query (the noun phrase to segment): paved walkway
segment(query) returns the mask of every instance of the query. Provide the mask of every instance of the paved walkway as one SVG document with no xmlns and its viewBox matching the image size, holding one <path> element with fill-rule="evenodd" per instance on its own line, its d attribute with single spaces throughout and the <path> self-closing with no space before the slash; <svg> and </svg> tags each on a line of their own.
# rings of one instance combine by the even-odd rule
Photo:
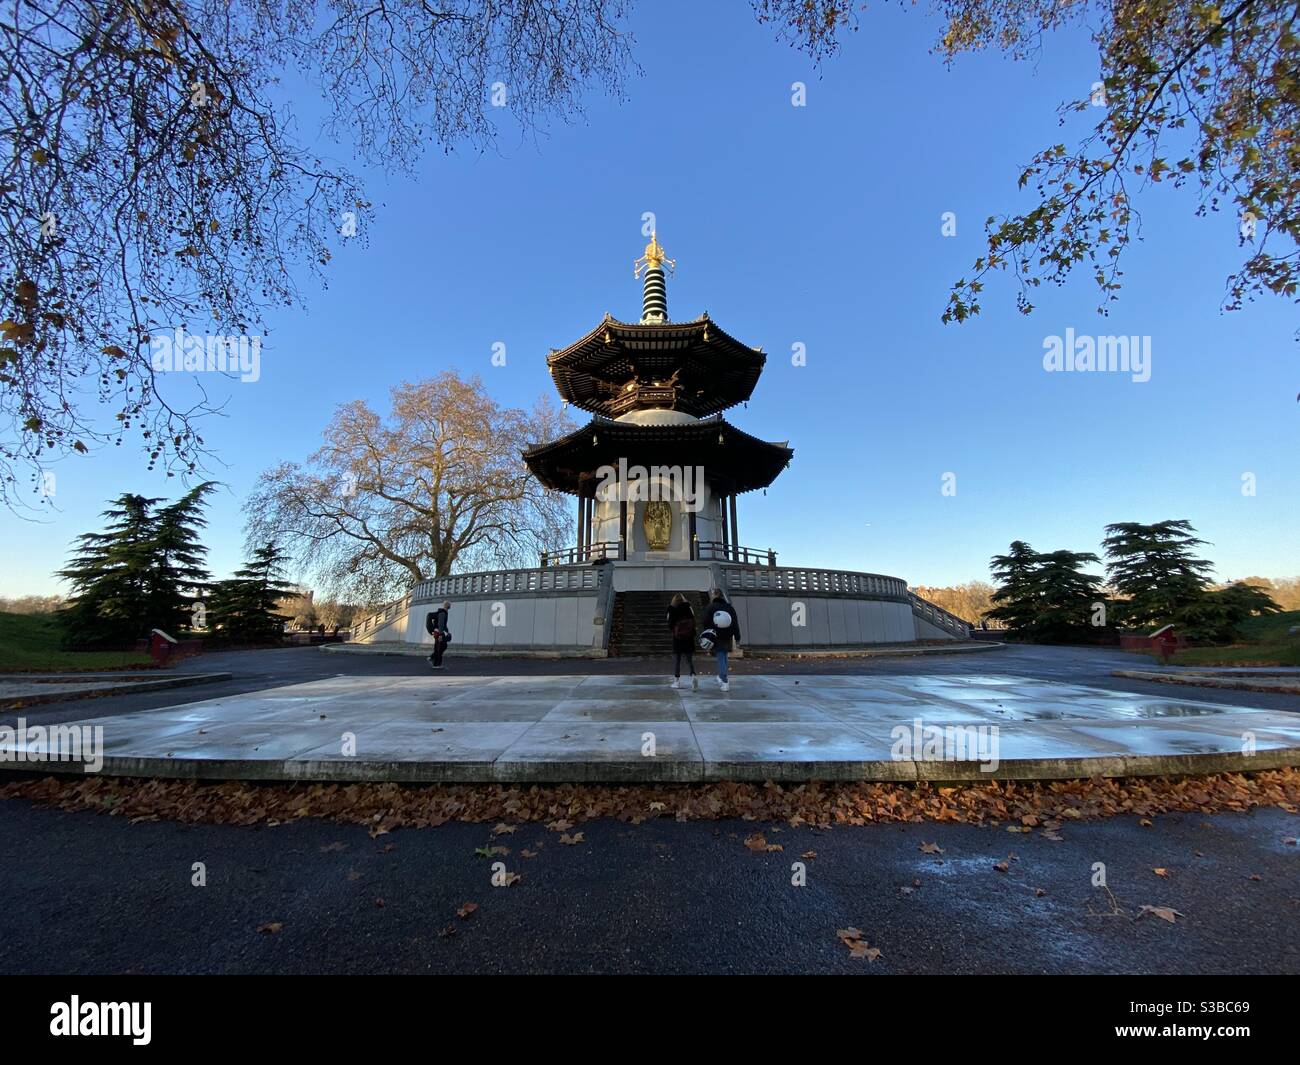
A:
<svg viewBox="0 0 1300 1065">
<path fill-rule="evenodd" d="M 0 674 L 0 706 L 13 706 L 115 694 L 146 692 L 229 680 L 233 674 L 226 672 L 172 674 L 157 671 L 125 672 L 41 674 Z"/>
<path fill-rule="evenodd" d="M 1236 671 L 1222 672 L 1139 670 L 1115 670 L 1114 676 L 1162 683 L 1231 690 L 1271 693 L 1300 694 L 1300 671 L 1294 672 Z"/>
<path fill-rule="evenodd" d="M 950 673 L 917 676 L 811 675 L 747 675 L 734 678 L 728 694 L 706 677 L 699 691 L 673 690 L 662 677 L 630 675 L 472 676 L 340 676 L 155 710 L 95 717 L 84 725 L 101 726 L 105 773 L 215 779 L 455 781 L 655 781 L 857 779 L 890 780 L 1031 779 L 1253 770 L 1300 764 L 1300 717 L 1294 713 L 1141 694 L 1011 675 Z M 17 762 L 14 750 L 39 751 L 32 736 L 22 740 L 0 732 L 0 768 L 83 771 L 81 764 Z"/>
</svg>

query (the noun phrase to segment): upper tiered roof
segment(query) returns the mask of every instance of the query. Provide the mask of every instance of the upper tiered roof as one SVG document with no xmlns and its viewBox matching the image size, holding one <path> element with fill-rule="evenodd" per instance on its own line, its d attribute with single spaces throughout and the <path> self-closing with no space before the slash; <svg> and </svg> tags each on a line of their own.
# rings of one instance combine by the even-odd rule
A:
<svg viewBox="0 0 1300 1065">
<path fill-rule="evenodd" d="M 639 323 L 622 322 L 607 314 L 601 323 L 582 339 L 548 356 L 548 368 L 562 398 L 580 408 L 611 419 L 639 409 L 665 408 L 700 417 L 716 414 L 750 398 L 767 358 L 759 349 L 743 344 L 722 330 L 705 314 L 691 322 L 673 323 L 668 318 L 664 266 L 675 267 L 653 233 L 642 257 L 634 265 L 635 277 L 644 273 L 643 312 Z"/>
<path fill-rule="evenodd" d="M 718 327 L 705 315 L 691 322 L 624 323 L 607 315 L 601 324 L 577 342 L 548 356 L 548 366 L 560 396 L 581 409 L 612 418 L 636 409 L 663 407 L 702 417 L 718 413 L 750 398 L 767 358 L 761 351 L 743 344 Z"/>
</svg>

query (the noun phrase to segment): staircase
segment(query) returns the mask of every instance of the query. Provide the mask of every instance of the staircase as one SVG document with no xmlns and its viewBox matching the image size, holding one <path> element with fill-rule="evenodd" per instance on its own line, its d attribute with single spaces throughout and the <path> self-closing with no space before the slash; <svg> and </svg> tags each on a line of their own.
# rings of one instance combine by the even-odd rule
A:
<svg viewBox="0 0 1300 1065">
<path fill-rule="evenodd" d="M 971 635 L 971 624 L 909 590 L 908 595 L 914 616 L 940 629 L 944 630 L 956 639 L 968 639 Z"/>
<path fill-rule="evenodd" d="M 670 656 L 672 652 L 672 635 L 667 625 L 666 614 L 674 592 L 668 591 L 625 591 L 615 595 L 608 654 L 612 657 L 621 656 Z M 701 592 L 682 592 L 696 611 L 697 632 L 703 627 L 699 620 L 709 600 L 708 594 Z"/>
</svg>

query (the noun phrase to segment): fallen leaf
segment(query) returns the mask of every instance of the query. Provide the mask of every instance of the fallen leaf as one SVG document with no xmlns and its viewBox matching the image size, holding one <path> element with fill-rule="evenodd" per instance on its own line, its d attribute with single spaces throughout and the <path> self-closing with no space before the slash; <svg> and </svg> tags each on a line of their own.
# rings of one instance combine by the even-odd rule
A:
<svg viewBox="0 0 1300 1065">
<path fill-rule="evenodd" d="M 551 830 L 557 832 L 566 832 L 573 827 L 573 823 L 564 819 L 560 819 L 547 823 L 546 827 Z"/>
<path fill-rule="evenodd" d="M 271 934 L 277 934 L 282 930 L 283 924 L 280 922 L 270 922 L 260 925 L 257 929 L 258 933 Z"/>
<path fill-rule="evenodd" d="M 1153 873 L 1159 877 L 1164 878 L 1168 876 L 1168 870 L 1162 867 L 1153 868 Z"/>
<path fill-rule="evenodd" d="M 464 920 L 468 919 L 478 908 L 478 904 L 474 902 L 467 902 L 457 909 L 457 916 Z"/>
<path fill-rule="evenodd" d="M 817 852 L 809 850 L 803 853 L 801 856 L 802 859 L 808 860 L 817 859 Z"/>
<path fill-rule="evenodd" d="M 522 857 L 526 859 L 531 859 L 538 856 L 538 852 L 527 849 L 529 848 L 525 848 L 520 851 Z"/>
<path fill-rule="evenodd" d="M 1143 905 L 1137 919 L 1139 919 L 1147 914 L 1151 914 L 1170 923 L 1175 923 L 1175 917 L 1186 917 L 1180 912 L 1168 907 L 1161 907 L 1157 906 Z"/>
<path fill-rule="evenodd" d="M 504 823 L 499 823 L 490 831 L 493 836 L 504 834 L 514 834 L 517 830 L 517 826 Z"/>
<path fill-rule="evenodd" d="M 923 853 L 930 854 L 939 854 L 944 852 L 936 843 L 931 843 L 923 842 L 918 849 Z"/>
<path fill-rule="evenodd" d="M 869 946 L 863 938 L 864 933 L 856 927 L 850 927 L 837 930 L 837 937 L 849 948 L 851 957 L 857 959 L 865 959 L 869 961 L 875 961 L 880 955 L 880 950 Z"/>
<path fill-rule="evenodd" d="M 584 836 L 583 832 L 578 832 L 572 835 L 566 834 L 561 835 L 559 842 L 566 845 L 575 845 L 584 842 Z"/>
<path fill-rule="evenodd" d="M 994 864 L 993 868 L 997 871 L 1004 873 L 1009 872 L 1009 861 L 1004 860 Z"/>
</svg>

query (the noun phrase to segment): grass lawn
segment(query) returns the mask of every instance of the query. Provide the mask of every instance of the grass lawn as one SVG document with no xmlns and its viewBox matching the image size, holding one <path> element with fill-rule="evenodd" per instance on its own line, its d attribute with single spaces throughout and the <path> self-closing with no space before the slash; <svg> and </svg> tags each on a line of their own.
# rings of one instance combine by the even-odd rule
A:
<svg viewBox="0 0 1300 1065">
<path fill-rule="evenodd" d="M 97 652 L 71 652 L 60 649 L 60 631 L 53 615 L 27 615 L 0 613 L 0 672 L 51 672 L 108 670 L 152 666 L 152 661 L 147 654 L 111 651 Z"/>
<path fill-rule="evenodd" d="M 1172 664 L 1183 666 L 1300 666 L 1300 635 L 1288 636 L 1287 629 L 1300 623 L 1300 611 L 1291 611 L 1273 615 L 1250 619 L 1241 626 L 1239 642 L 1219 647 L 1190 648 L 1176 653 L 1171 660 Z"/>
</svg>

